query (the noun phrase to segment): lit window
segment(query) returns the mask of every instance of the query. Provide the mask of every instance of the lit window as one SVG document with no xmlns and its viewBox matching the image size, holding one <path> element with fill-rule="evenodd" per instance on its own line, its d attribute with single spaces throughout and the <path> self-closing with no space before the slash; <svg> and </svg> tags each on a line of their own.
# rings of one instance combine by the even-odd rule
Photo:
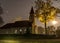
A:
<svg viewBox="0 0 60 43">
<path fill-rule="evenodd" d="M 20 33 L 22 30 L 23 29 L 20 29 Z"/>
<path fill-rule="evenodd" d="M 17 33 L 17 30 L 15 30 L 15 33 Z"/>
</svg>

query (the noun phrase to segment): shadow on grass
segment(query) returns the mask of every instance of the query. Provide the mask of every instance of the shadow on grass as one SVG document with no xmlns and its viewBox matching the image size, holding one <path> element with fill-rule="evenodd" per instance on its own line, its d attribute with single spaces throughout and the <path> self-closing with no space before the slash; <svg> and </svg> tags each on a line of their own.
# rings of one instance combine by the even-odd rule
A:
<svg viewBox="0 0 60 43">
<path fill-rule="evenodd" d="M 48 35 L 36 34 L 22 34 L 24 35 L 20 34 L 0 34 L 0 39 L 5 39 L 3 38 L 9 39 L 13 39 L 11 38 L 16 39 L 57 39 L 59 38 L 54 35 Z"/>
</svg>

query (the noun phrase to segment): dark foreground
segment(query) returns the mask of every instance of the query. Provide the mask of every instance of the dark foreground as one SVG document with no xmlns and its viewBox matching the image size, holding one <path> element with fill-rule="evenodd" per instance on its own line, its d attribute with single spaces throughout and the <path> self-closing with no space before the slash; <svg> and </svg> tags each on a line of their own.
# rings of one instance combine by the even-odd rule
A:
<svg viewBox="0 0 60 43">
<path fill-rule="evenodd" d="M 8 34 L 0 34 L 0 43 L 60 43 L 60 38 L 55 36 L 55 35 L 50 36 L 48 35 L 22 35 L 16 34 L 18 35 L 14 34 L 15 35 L 11 34 L 6 35 Z"/>
</svg>

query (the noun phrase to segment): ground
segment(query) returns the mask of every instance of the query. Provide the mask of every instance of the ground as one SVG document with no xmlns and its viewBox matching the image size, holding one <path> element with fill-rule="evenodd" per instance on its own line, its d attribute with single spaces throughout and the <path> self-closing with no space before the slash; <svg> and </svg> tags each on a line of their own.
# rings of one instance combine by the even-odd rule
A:
<svg viewBox="0 0 60 43">
<path fill-rule="evenodd" d="M 6 35 L 0 35 L 0 43 L 60 43 L 60 39 L 56 38 L 46 39 L 48 38 L 43 39 L 37 38 L 26 38 L 26 36 L 18 35 L 8 35 L 4 34 Z M 29 36 L 29 35 L 28 34 L 28 36 Z"/>
</svg>

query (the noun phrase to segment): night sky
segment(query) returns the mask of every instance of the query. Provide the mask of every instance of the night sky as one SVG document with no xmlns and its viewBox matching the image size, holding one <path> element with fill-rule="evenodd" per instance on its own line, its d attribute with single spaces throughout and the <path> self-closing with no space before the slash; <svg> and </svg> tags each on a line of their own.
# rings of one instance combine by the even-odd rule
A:
<svg viewBox="0 0 60 43">
<path fill-rule="evenodd" d="M 2 15 L 3 19 L 5 23 L 12 22 L 14 22 L 16 20 L 20 20 L 24 19 L 22 20 L 28 19 L 30 10 L 34 2 L 35 1 L 29 0 L 0 0 L 1 5 L 4 11 L 4 13 Z"/>
<path fill-rule="evenodd" d="M 13 22 L 17 20 L 25 20 L 29 19 L 29 13 L 32 6 L 34 6 L 34 1 L 36 0 L 0 0 L 1 5 L 3 9 L 3 12 L 5 12 L 1 15 L 3 19 L 5 24 L 8 23 Z M 59 3 L 60 5 L 60 1 L 58 0 L 59 1 L 54 1 L 53 6 L 57 7 L 58 9 L 60 7 Z M 38 21 L 37 24 L 39 24 L 40 25 Z M 58 19 L 57 19 L 58 21 L 60 18 Z M 59 22 L 60 22 L 60 21 L 59 21 Z"/>
</svg>

